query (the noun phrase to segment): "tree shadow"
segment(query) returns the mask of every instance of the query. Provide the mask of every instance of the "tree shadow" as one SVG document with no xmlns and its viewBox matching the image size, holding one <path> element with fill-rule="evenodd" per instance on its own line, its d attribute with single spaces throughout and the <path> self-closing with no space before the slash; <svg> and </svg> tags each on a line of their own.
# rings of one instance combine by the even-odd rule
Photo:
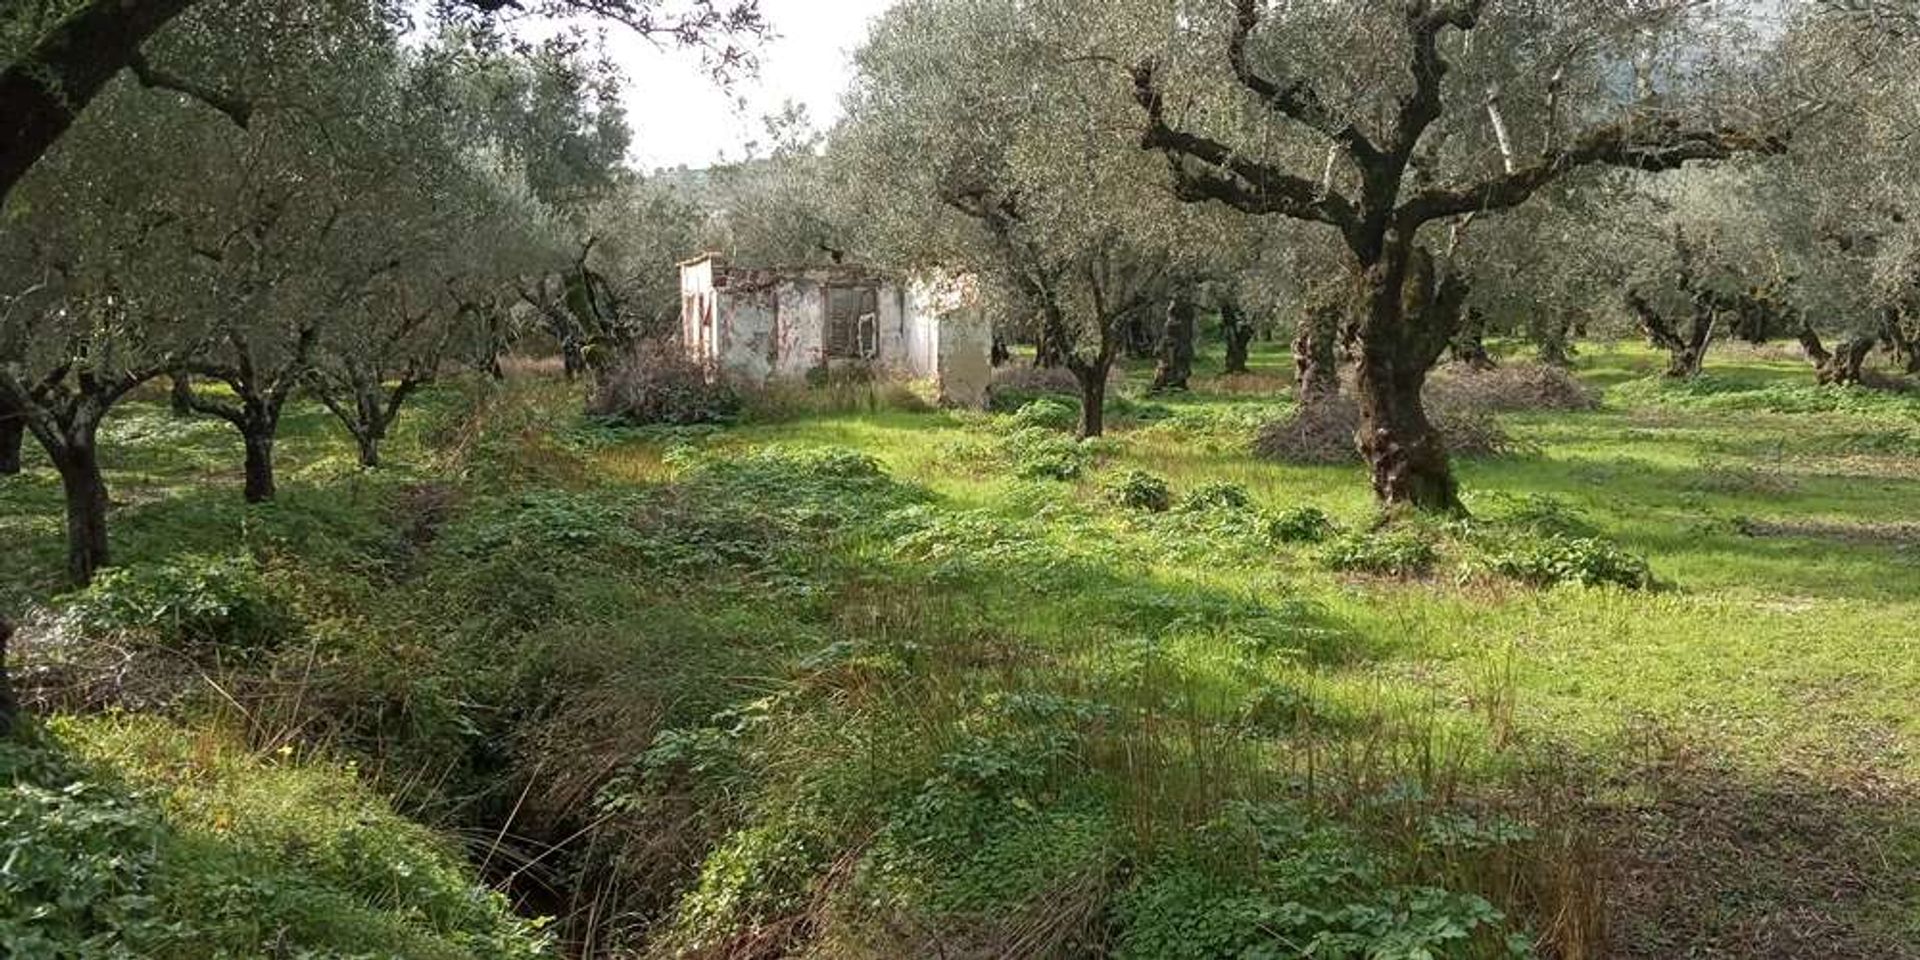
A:
<svg viewBox="0 0 1920 960">
<path fill-rule="evenodd" d="M 1667 960 L 1674 957 L 1805 958 L 1912 958 L 1920 955 L 1913 926 L 1920 901 L 1920 797 L 1912 783 L 1901 783 L 1864 768 L 1813 774 L 1798 771 L 1744 772 L 1726 764 L 1683 760 L 1657 763 L 1608 779 L 1588 806 L 1589 825 L 1614 849 L 1609 903 L 1611 955 L 1626 960 Z"/>
</svg>

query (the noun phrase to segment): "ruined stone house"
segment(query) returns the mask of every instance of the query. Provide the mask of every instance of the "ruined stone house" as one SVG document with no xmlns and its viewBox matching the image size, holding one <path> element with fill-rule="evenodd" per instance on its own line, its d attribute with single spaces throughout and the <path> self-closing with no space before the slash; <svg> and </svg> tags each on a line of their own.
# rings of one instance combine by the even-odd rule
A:
<svg viewBox="0 0 1920 960">
<path fill-rule="evenodd" d="M 932 382 L 943 404 L 984 407 L 990 375 L 991 332 L 973 284 L 965 279 L 923 277 L 906 281 L 856 266 L 753 268 L 736 266 L 711 253 L 681 263 L 682 342 L 689 355 L 730 379 L 759 386 L 778 379 L 804 379 L 826 373 L 860 372 L 889 378 Z"/>
</svg>

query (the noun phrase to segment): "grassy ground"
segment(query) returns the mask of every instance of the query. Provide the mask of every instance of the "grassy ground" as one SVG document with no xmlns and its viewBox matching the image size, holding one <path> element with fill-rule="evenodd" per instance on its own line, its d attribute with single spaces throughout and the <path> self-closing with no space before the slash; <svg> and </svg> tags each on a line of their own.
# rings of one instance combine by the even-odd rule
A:
<svg viewBox="0 0 1920 960">
<path fill-rule="evenodd" d="M 40 623 L 25 650 L 35 696 L 69 711 L 132 703 L 188 725 L 242 725 L 266 768 L 282 747 L 352 758 L 406 810 L 464 838 L 486 874 L 590 947 L 735 955 L 1291 955 L 1493 955 L 1516 948 L 1573 956 L 1915 956 L 1920 936 L 1920 400 L 1814 390 L 1804 363 L 1757 353 L 1718 357 L 1704 383 L 1668 386 L 1645 351 L 1589 348 L 1579 372 L 1608 393 L 1599 411 L 1507 415 L 1520 454 L 1460 464 L 1475 521 L 1368 539 L 1374 513 L 1360 468 L 1274 465 L 1246 452 L 1253 428 L 1282 411 L 1282 356 L 1261 353 L 1254 377 L 1201 379 L 1192 396 L 1130 400 L 1111 437 L 1082 450 L 1008 417 L 840 405 L 722 430 L 620 431 L 578 422 L 570 390 L 535 382 L 491 398 L 435 393 L 394 444 L 395 469 L 363 476 L 319 411 L 301 410 L 286 425 L 281 503 L 244 509 L 232 431 L 137 403 L 116 416 L 107 439 L 116 549 L 132 580 L 71 605 L 100 626 Z M 58 483 L 38 468 L 0 487 L 0 605 L 49 605 L 60 567 Z M 1650 562 L 1657 589 L 1535 588 L 1491 572 L 1494 559 L 1553 528 L 1610 541 Z M 1409 543 L 1438 551 L 1417 576 L 1339 572 L 1326 559 L 1341 545 L 1377 552 Z M 1175 509 L 1159 514 L 1116 505 L 1110 491 L 1134 470 L 1165 480 Z M 1274 521 L 1319 509 L 1350 535 L 1332 545 L 1277 540 Z M 230 600 L 210 619 L 152 599 L 183 583 Z M 139 664 L 151 690 L 103 667 L 97 635 Z M 236 549 L 258 573 L 219 573 Z"/>
</svg>

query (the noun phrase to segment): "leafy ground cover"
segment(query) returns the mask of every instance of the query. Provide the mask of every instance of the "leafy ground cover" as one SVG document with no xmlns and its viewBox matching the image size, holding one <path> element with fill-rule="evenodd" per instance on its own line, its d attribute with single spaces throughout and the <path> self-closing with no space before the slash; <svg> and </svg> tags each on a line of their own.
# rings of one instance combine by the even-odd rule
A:
<svg viewBox="0 0 1920 960">
<path fill-rule="evenodd" d="M 282 750 L 423 822 L 527 914 L 553 914 L 569 948 L 650 955 L 975 956 L 1911 956 L 1920 940 L 1920 615 L 1920 399 L 1813 388 L 1802 361 L 1722 357 L 1704 383 L 1666 385 L 1651 353 L 1593 346 L 1580 357 L 1582 379 L 1606 391 L 1597 409 L 1501 414 L 1513 453 L 1463 464 L 1472 520 L 1379 525 L 1358 466 L 1292 466 L 1255 458 L 1251 437 L 1285 409 L 1279 354 L 1260 352 L 1253 376 L 1200 378 L 1192 395 L 1123 395 L 1108 439 L 1070 443 L 1071 398 L 1023 402 L 999 414 L 930 411 L 888 393 L 794 396 L 736 426 L 630 430 L 580 418 L 576 392 L 551 380 L 435 392 L 393 445 L 394 467 L 363 474 L 317 410 L 291 415 L 280 502 L 245 508 L 231 432 L 139 402 L 116 417 L 106 443 L 120 571 L 81 596 L 59 597 L 59 487 L 43 466 L 0 486 L 0 604 L 34 611 L 22 642 L 22 692 L 55 720 L 45 763 L 101 771 L 148 828 L 192 836 L 218 806 L 238 834 L 270 830 L 287 815 L 262 803 L 168 799 L 165 752 L 111 744 L 221 737 L 222 792 L 278 797 Z M 321 855 L 273 865 L 418 919 L 442 914 L 369 896 Z M 90 937 L 115 919 L 93 916 L 49 936 Z M 52 774 L 15 774 L 15 798 L 58 782 Z M 538 931 L 486 926 L 531 945 Z"/>
</svg>

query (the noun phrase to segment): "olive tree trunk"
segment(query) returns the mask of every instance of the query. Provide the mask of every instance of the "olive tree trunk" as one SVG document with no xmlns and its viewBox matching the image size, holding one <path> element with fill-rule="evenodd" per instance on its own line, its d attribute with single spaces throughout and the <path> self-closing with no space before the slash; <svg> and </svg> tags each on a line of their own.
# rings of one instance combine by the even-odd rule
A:
<svg viewBox="0 0 1920 960">
<path fill-rule="evenodd" d="M 1296 383 L 1296 401 L 1303 406 L 1315 404 L 1337 397 L 1340 390 L 1338 344 L 1343 310 L 1334 305 L 1322 304 L 1311 308 L 1301 320 L 1292 345 Z"/>
<path fill-rule="evenodd" d="M 1070 363 L 1071 370 L 1079 387 L 1081 402 L 1081 414 L 1078 426 L 1078 435 L 1082 440 L 1102 436 L 1104 432 L 1104 410 L 1108 379 L 1108 364 Z"/>
<path fill-rule="evenodd" d="M 47 452 L 61 478 L 65 504 L 69 580 L 76 588 L 89 585 L 97 571 L 111 563 L 107 531 L 108 491 L 100 467 L 94 426 L 89 425 L 73 430 L 56 448 L 48 448 Z"/>
<path fill-rule="evenodd" d="M 22 414 L 6 406 L 5 400 L 0 400 L 0 476 L 18 475 L 22 469 L 22 451 L 26 427 Z"/>
<path fill-rule="evenodd" d="M 1223 300 L 1220 307 L 1223 334 L 1226 342 L 1223 372 L 1229 375 L 1249 373 L 1250 346 L 1256 332 L 1253 324 L 1235 299 L 1230 297 Z"/>
<path fill-rule="evenodd" d="M 1816 332 L 1809 326 L 1802 326 L 1798 336 L 1804 350 L 1814 366 L 1817 380 L 1822 385 L 1854 385 L 1861 382 L 1863 365 L 1875 346 L 1875 338 L 1867 336 L 1849 338 L 1838 343 L 1833 350 L 1827 349 Z"/>
<path fill-rule="evenodd" d="M 274 385 L 263 389 L 253 380 L 250 365 L 246 374 L 229 371 L 220 375 L 234 390 L 240 400 L 237 405 L 219 401 L 188 391 L 185 399 L 191 410 L 226 421 L 241 435 L 244 449 L 244 500 L 256 504 L 272 500 L 277 494 L 274 458 L 276 436 L 284 402 L 301 368 L 296 367 L 282 372 Z"/>
<path fill-rule="evenodd" d="M 1465 512 L 1444 442 L 1425 411 L 1422 393 L 1427 377 L 1457 332 L 1466 292 L 1465 280 L 1452 270 L 1437 272 L 1433 257 L 1423 248 L 1411 248 L 1397 238 L 1386 245 L 1378 261 L 1361 266 L 1365 303 L 1358 327 L 1361 348 L 1356 382 L 1361 413 L 1358 446 L 1369 467 L 1376 497 L 1387 506 L 1406 505 L 1424 512 L 1457 514 Z"/>
<path fill-rule="evenodd" d="M 277 492 L 274 464 L 275 426 L 258 426 L 242 430 L 245 449 L 245 474 L 244 497 L 248 503 L 262 503 L 273 499 Z"/>
<path fill-rule="evenodd" d="M 1453 341 L 1452 354 L 1455 361 L 1477 371 L 1491 370 L 1497 366 L 1484 344 L 1486 325 L 1485 315 L 1477 309 L 1469 309 L 1460 333 Z"/>
<path fill-rule="evenodd" d="M 1907 374 L 1920 374 L 1920 333 L 1909 333 L 1904 323 L 1904 311 L 1897 307 L 1888 306 L 1882 309 L 1882 321 L 1881 338 L 1897 366 Z"/>
<path fill-rule="evenodd" d="M 1693 309 L 1689 330 L 1683 335 L 1636 290 L 1629 290 L 1626 296 L 1627 304 L 1638 320 L 1642 330 L 1652 345 L 1668 351 L 1669 363 L 1664 375 L 1674 379 L 1688 379 L 1699 375 L 1703 369 L 1704 359 L 1715 334 L 1717 315 L 1705 294 L 1697 293 L 1692 297 Z"/>
<path fill-rule="evenodd" d="M 169 400 L 171 413 L 176 417 L 185 418 L 193 416 L 192 401 L 192 389 L 189 375 L 183 372 L 176 372 L 170 376 Z"/>
<path fill-rule="evenodd" d="M 1160 341 L 1158 362 L 1151 390 L 1156 391 L 1188 391 L 1195 351 L 1196 310 L 1192 299 L 1183 292 L 1177 294 L 1170 300 Z"/>
</svg>

